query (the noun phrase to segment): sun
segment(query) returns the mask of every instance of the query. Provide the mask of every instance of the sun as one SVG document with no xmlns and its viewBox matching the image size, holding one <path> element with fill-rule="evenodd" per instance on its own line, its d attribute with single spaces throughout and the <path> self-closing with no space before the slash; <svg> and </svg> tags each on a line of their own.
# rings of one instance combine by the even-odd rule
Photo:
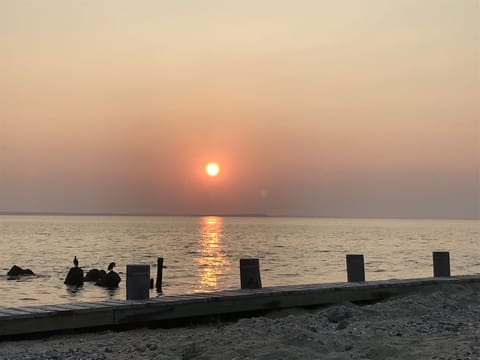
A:
<svg viewBox="0 0 480 360">
<path fill-rule="evenodd" d="M 220 168 L 218 164 L 214 162 L 211 162 L 207 164 L 205 168 L 205 171 L 209 176 L 214 177 L 218 175 L 220 171 Z"/>
</svg>

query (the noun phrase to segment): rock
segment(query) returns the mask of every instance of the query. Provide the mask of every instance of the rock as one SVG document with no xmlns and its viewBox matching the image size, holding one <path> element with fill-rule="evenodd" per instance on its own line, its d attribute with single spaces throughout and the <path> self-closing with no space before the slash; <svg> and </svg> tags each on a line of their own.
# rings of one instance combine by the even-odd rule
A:
<svg viewBox="0 0 480 360">
<path fill-rule="evenodd" d="M 145 352 L 147 348 L 145 344 L 143 342 L 139 342 L 134 344 L 135 349 L 140 352 Z"/>
<path fill-rule="evenodd" d="M 120 276 L 114 271 L 113 270 L 109 272 L 108 272 L 106 276 L 95 283 L 95 285 L 110 288 L 116 288 L 121 280 Z"/>
<path fill-rule="evenodd" d="M 158 350 L 156 349 L 158 348 L 156 344 L 148 344 L 147 346 L 150 351 Z"/>
<path fill-rule="evenodd" d="M 351 309 L 343 305 L 339 305 L 329 309 L 327 312 L 327 317 L 328 321 L 335 323 L 337 323 L 341 321 L 352 317 L 353 315 Z"/>
<path fill-rule="evenodd" d="M 107 347 L 103 350 L 107 353 L 113 353 L 113 352 L 112 348 L 108 347 Z"/>
<path fill-rule="evenodd" d="M 32 270 L 28 269 L 23 269 L 20 267 L 16 265 L 13 265 L 11 269 L 8 271 L 7 276 L 24 276 L 35 275 Z"/>
<path fill-rule="evenodd" d="M 338 324 L 336 328 L 336 330 L 342 330 L 346 328 L 347 328 L 348 324 L 349 323 L 345 320 L 341 320 Z"/>
<path fill-rule="evenodd" d="M 186 345 L 182 353 L 182 357 L 180 358 L 183 360 L 187 360 L 194 359 L 199 356 L 199 352 L 195 343 L 191 343 L 187 345 Z"/>
<path fill-rule="evenodd" d="M 78 267 L 71 267 L 64 282 L 64 284 L 69 285 L 83 285 L 84 281 L 84 273 L 82 269 Z"/>
<path fill-rule="evenodd" d="M 104 277 L 106 276 L 106 272 L 104 270 L 94 269 L 90 269 L 85 276 L 84 281 L 87 282 L 95 282 L 100 280 Z"/>
</svg>

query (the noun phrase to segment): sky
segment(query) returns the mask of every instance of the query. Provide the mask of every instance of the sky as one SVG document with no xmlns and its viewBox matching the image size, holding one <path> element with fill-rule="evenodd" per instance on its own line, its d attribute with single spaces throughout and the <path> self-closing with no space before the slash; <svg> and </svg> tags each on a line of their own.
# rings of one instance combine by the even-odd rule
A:
<svg viewBox="0 0 480 360">
<path fill-rule="evenodd" d="M 103 0 L 0 0 L 0 212 L 156 213 L 161 214 L 227 214 L 260 213 L 275 216 L 480 218 L 480 0 L 362 0 L 153 1 Z M 208 161 L 217 161 L 222 171 L 215 177 L 208 177 L 203 169 Z"/>
</svg>

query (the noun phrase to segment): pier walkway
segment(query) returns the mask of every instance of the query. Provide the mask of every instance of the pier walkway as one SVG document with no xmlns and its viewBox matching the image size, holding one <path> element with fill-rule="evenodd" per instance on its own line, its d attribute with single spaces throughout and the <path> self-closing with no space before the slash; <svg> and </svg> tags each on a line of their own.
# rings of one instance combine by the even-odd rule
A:
<svg viewBox="0 0 480 360">
<path fill-rule="evenodd" d="M 252 290 L 232 290 L 208 293 L 199 293 L 184 295 L 164 295 L 146 300 L 116 300 L 96 302 L 87 302 L 37 306 L 15 307 L 0 307 L 0 337 L 37 333 L 81 329 L 87 330 L 99 327 L 112 327 L 129 325 L 140 326 L 151 323 L 161 324 L 162 321 L 187 320 L 200 317 L 261 311 L 267 311 L 285 308 L 315 306 L 333 303 L 382 300 L 390 296 L 423 290 L 432 290 L 439 286 L 466 285 L 475 283 L 480 284 L 480 275 L 398 280 L 318 284 L 270 287 Z"/>
</svg>

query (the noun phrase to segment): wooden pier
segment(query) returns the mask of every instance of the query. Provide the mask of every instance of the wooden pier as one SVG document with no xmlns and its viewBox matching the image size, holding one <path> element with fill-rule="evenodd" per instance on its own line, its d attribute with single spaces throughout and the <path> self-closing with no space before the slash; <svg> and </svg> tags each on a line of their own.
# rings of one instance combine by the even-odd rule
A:
<svg viewBox="0 0 480 360">
<path fill-rule="evenodd" d="M 0 337 L 37 333 L 79 329 L 90 330 L 101 327 L 113 327 L 129 325 L 140 326 L 151 323 L 160 324 L 164 321 L 179 320 L 191 320 L 201 317 L 231 314 L 239 315 L 246 313 L 296 307 L 307 307 L 344 302 L 367 301 L 376 301 L 395 295 L 399 295 L 417 291 L 430 290 L 444 286 L 480 284 L 480 275 L 443 277 L 419 279 L 337 283 L 271 287 L 256 289 L 233 290 L 210 293 L 200 293 L 184 295 L 166 295 L 146 300 L 120 300 L 76 303 L 42 306 L 10 307 L 0 307 Z"/>
</svg>

